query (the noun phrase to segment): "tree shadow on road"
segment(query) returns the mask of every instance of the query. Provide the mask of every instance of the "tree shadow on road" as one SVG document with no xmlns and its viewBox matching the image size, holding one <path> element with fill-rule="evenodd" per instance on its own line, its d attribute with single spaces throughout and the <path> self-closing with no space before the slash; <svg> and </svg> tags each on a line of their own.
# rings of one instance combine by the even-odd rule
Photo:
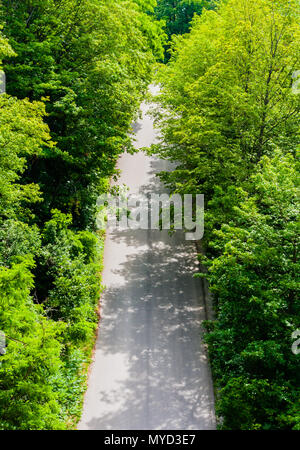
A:
<svg viewBox="0 0 300 450">
<path fill-rule="evenodd" d="M 112 237 L 117 240 L 126 240 L 127 244 L 138 248 L 145 240 L 150 243 L 150 247 L 128 256 L 126 261 L 115 272 L 124 282 L 119 285 L 106 290 L 103 299 L 103 311 L 96 351 L 101 353 L 103 358 L 109 355 L 124 355 L 127 371 L 124 378 L 120 373 L 120 378 L 109 392 L 102 391 L 98 393 L 100 403 L 105 411 L 110 409 L 112 405 L 117 405 L 117 409 L 94 418 L 88 424 L 90 429 L 205 429 L 214 427 L 210 411 L 212 407 L 212 393 L 209 370 L 204 347 L 201 341 L 201 322 L 205 317 L 204 305 L 201 300 L 202 281 L 191 276 L 197 269 L 195 262 L 195 251 L 191 251 L 191 245 L 175 237 L 166 236 L 167 231 L 127 230 Z"/>
</svg>

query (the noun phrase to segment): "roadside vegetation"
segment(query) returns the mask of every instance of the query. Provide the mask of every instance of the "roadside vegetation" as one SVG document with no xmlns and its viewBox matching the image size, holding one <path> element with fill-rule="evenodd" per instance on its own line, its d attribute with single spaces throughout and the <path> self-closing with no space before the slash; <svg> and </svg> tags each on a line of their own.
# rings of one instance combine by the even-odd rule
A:
<svg viewBox="0 0 300 450">
<path fill-rule="evenodd" d="M 6 354 L 1 356 L 0 375 L 0 429 L 57 429 L 72 428 L 80 415 L 86 368 L 90 356 L 97 324 L 97 306 L 101 289 L 100 278 L 104 236 L 96 232 L 95 221 L 97 196 L 107 190 L 109 178 L 115 175 L 115 163 L 121 152 L 131 147 L 128 132 L 152 76 L 153 64 L 157 58 L 162 58 L 164 34 L 160 23 L 149 14 L 155 5 L 151 1 L 119 0 L 2 0 L 0 4 L 1 29 L 0 42 L 1 67 L 7 76 L 6 94 L 0 96 L 0 327 L 6 338 Z"/>
<path fill-rule="evenodd" d="M 0 94 L 0 331 L 5 334 L 6 348 L 0 348 L 0 430 L 74 429 L 80 415 L 87 371 L 97 326 L 97 308 L 102 287 L 101 276 L 104 235 L 95 228 L 97 196 L 108 191 L 109 180 L 117 175 L 116 162 L 122 151 L 133 151 L 129 131 L 157 67 L 156 61 L 163 61 L 155 77 L 161 88 L 157 101 L 156 121 L 161 130 L 161 141 L 150 149 L 155 155 L 178 163 L 172 172 L 160 174 L 173 193 L 205 193 L 205 254 L 198 257 L 207 268 L 206 277 L 214 297 L 216 320 L 206 322 L 206 337 L 215 384 L 219 428 L 241 430 L 300 429 L 299 355 L 292 351 L 292 333 L 300 327 L 299 278 L 299 142 L 300 120 L 300 9 L 298 0 L 230 0 L 224 1 L 114 0 L 0 0 L 0 69 L 6 73 L 6 93 Z"/>
<path fill-rule="evenodd" d="M 270 0 L 230 0 L 222 2 L 214 11 L 205 10 L 201 16 L 193 19 L 190 34 L 173 37 L 171 58 L 169 63 L 161 68 L 157 77 L 161 85 L 156 120 L 162 131 L 161 143 L 152 147 L 152 151 L 161 157 L 178 163 L 176 170 L 160 174 L 173 193 L 205 193 L 205 256 L 198 255 L 208 269 L 207 278 L 214 297 L 216 320 L 207 324 L 207 340 L 216 389 L 219 428 L 248 430 L 265 429 L 300 429 L 299 355 L 292 353 L 292 333 L 300 327 L 299 276 L 299 158 L 300 92 L 297 76 L 300 66 L 300 10 L 298 1 Z"/>
</svg>

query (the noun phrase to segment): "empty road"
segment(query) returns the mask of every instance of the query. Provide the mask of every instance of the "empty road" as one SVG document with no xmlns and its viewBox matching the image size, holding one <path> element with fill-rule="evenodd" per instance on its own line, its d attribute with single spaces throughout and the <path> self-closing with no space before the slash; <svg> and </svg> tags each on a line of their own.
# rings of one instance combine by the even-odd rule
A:
<svg viewBox="0 0 300 450">
<path fill-rule="evenodd" d="M 116 230 L 107 234 L 105 246 L 103 280 L 106 289 L 101 298 L 101 321 L 83 409 L 83 413 L 78 429 L 93 430 L 196 430 L 215 429 L 214 402 L 212 382 L 205 350 L 201 340 L 201 321 L 205 319 L 204 292 L 202 281 L 191 276 L 197 271 L 195 243 L 185 240 L 183 232 L 178 231 L 171 237 L 167 231 L 149 230 Z M 121 174 L 118 184 L 126 184 L 132 193 L 165 192 L 155 173 L 167 168 L 166 162 L 139 152 L 134 155 L 124 154 L 118 164 Z M 156 140 L 152 119 L 146 115 L 148 107 L 142 104 L 143 118 L 136 125 L 136 148 L 148 146 Z"/>
</svg>

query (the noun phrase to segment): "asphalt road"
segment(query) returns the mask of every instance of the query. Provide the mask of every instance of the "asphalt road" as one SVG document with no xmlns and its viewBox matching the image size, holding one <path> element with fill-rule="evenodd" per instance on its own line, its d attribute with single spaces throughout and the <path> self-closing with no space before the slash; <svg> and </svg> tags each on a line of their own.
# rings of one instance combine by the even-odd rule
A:
<svg viewBox="0 0 300 450">
<path fill-rule="evenodd" d="M 197 269 L 195 246 L 193 241 L 186 241 L 182 232 L 178 231 L 171 237 L 167 231 L 149 230 L 119 230 L 108 233 L 105 246 L 103 279 L 106 289 L 101 299 L 101 316 L 100 327 L 81 420 L 77 429 L 104 430 L 202 430 L 215 428 L 214 401 L 210 370 L 205 350 L 201 340 L 201 321 L 205 319 L 204 292 L 202 281 L 191 276 Z M 134 155 L 124 154 L 119 162 L 121 177 L 118 183 L 127 185 L 132 193 L 165 192 L 155 174 L 167 168 L 166 162 L 140 152 Z M 156 139 L 151 118 L 145 114 L 148 106 L 142 105 L 143 119 L 136 124 L 136 148 L 150 145 Z"/>
</svg>

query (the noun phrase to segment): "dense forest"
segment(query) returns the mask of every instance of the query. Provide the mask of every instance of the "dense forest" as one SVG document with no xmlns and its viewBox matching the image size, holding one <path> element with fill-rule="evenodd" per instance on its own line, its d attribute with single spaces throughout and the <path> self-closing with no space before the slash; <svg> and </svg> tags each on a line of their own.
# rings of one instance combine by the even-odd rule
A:
<svg viewBox="0 0 300 450">
<path fill-rule="evenodd" d="M 300 67 L 300 10 L 298 1 L 270 0 L 232 0 L 222 3 L 216 11 L 206 11 L 199 17 L 194 17 L 190 34 L 173 37 L 171 62 L 160 70 L 158 78 L 161 84 L 160 108 L 155 114 L 162 133 L 162 142 L 152 148 L 153 153 L 179 163 L 172 173 L 162 173 L 162 177 L 174 193 L 205 193 L 205 256 L 198 256 L 207 269 L 206 277 L 214 297 L 216 320 L 207 323 L 207 340 L 216 389 L 216 406 L 221 428 L 249 430 L 262 429 L 300 429 L 299 355 L 295 355 L 291 350 L 293 332 L 300 327 L 299 279 L 299 150 L 300 98 L 295 71 Z"/>
<path fill-rule="evenodd" d="M 165 62 L 169 61 L 172 38 L 173 36 L 185 34 L 189 31 L 194 14 L 201 15 L 204 9 L 214 9 L 219 0 L 157 0 L 157 4 L 154 10 L 155 17 L 159 20 L 164 20 L 165 24 L 165 29 L 168 39 L 164 46 L 165 50 L 164 60 Z"/>
<path fill-rule="evenodd" d="M 99 193 L 106 191 L 109 178 L 115 175 L 115 164 L 120 152 L 131 147 L 128 132 L 151 78 L 155 59 L 163 57 L 164 33 L 160 22 L 151 15 L 154 5 L 151 1 L 119 0 L 3 0 L 1 4 L 1 18 L 0 57 L 7 81 L 6 94 L 0 95 L 0 181 L 0 303 L 0 328 L 6 334 L 7 352 L 1 359 L 0 374 L 0 429 L 57 429 L 72 427 L 80 414 L 85 375 L 83 370 L 89 359 L 97 322 L 96 308 L 101 288 L 99 277 L 104 237 L 95 230 L 96 199 Z"/>
<path fill-rule="evenodd" d="M 151 148 L 151 153 L 177 163 L 176 170 L 161 173 L 161 178 L 173 193 L 205 193 L 205 220 L 204 253 L 198 256 L 206 272 L 198 275 L 207 278 L 213 296 L 216 320 L 206 322 L 206 338 L 214 380 L 219 427 L 223 429 L 300 429 L 299 356 L 292 352 L 292 333 L 300 327 L 299 278 L 299 163 L 300 97 L 296 74 L 300 66 L 300 9 L 298 0 L 229 0 L 225 1 L 115 0 L 0 0 L 0 69 L 6 74 L 6 92 L 0 95 L 0 327 L 5 335 L 6 346 L 0 357 L 0 430 L 74 429 L 80 416 L 87 373 L 97 328 L 104 236 L 96 227 L 96 198 L 109 189 L 109 179 L 118 177 L 116 163 L 121 153 L 134 151 L 130 136 L 131 125 L 138 115 L 139 106 L 153 80 L 161 85 L 155 116 L 162 140 Z"/>
</svg>

